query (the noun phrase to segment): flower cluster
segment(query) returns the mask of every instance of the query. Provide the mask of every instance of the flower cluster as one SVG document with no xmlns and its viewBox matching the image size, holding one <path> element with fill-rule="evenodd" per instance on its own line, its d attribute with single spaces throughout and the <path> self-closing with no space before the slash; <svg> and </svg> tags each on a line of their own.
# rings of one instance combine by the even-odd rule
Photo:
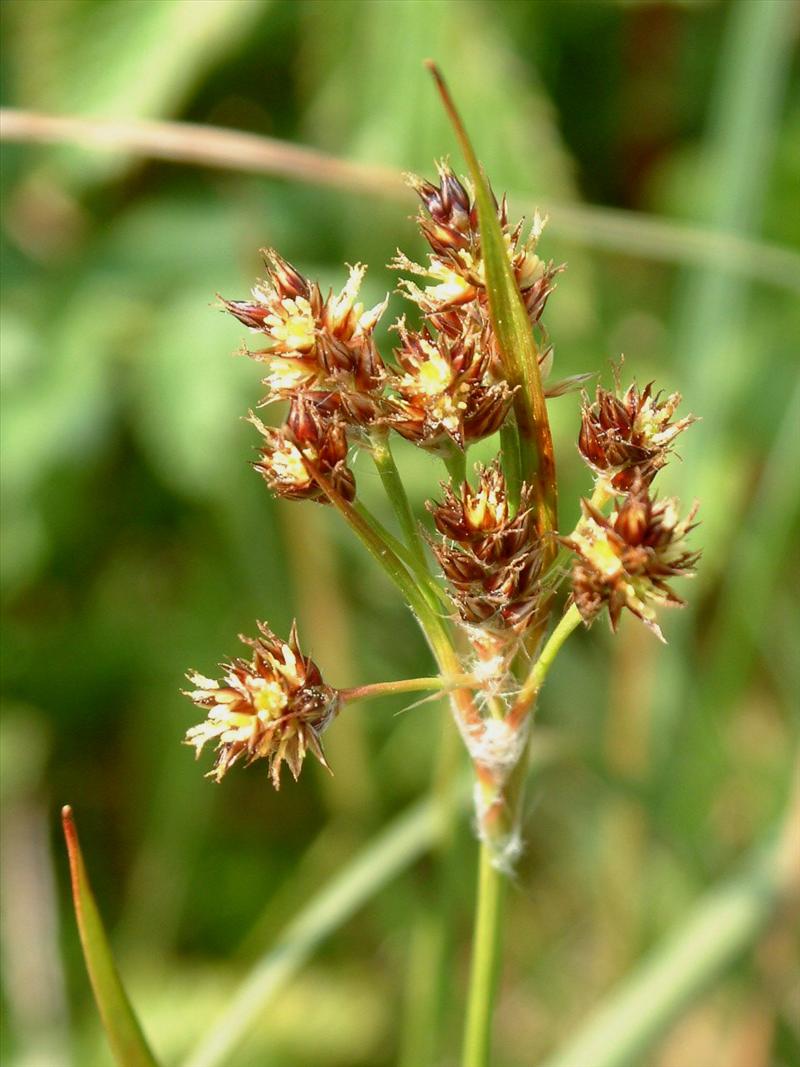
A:
<svg viewBox="0 0 800 1067">
<path fill-rule="evenodd" d="M 459 615 L 467 627 L 477 651 L 482 658 L 500 657 L 506 661 L 516 648 L 519 638 L 530 626 L 542 604 L 542 543 L 536 534 L 530 489 L 523 485 L 519 509 L 512 515 L 505 479 L 496 461 L 489 468 L 478 467 L 478 486 L 474 491 L 467 482 L 457 489 L 445 485 L 443 503 L 428 505 L 442 541 L 434 546 L 434 552 L 448 581 Z"/>
<path fill-rule="evenodd" d="M 473 759 L 499 786 L 485 813 L 502 811 L 502 784 L 524 743 L 523 723 L 527 705 L 515 703 L 518 693 L 536 693 L 519 682 L 544 632 L 558 585 L 567 574 L 556 556 L 555 519 L 543 524 L 541 486 L 527 484 L 507 455 L 465 477 L 464 454 L 472 444 L 504 428 L 523 465 L 515 409 L 522 395 L 506 379 L 509 353 L 501 348 L 490 313 L 487 263 L 473 190 L 441 161 L 437 183 L 411 176 L 409 182 L 423 204 L 417 223 L 431 250 L 423 266 L 398 253 L 391 265 L 413 275 L 399 284 L 422 320 L 412 328 L 402 316 L 392 325 L 396 338 L 392 359 L 380 354 L 375 335 L 389 297 L 366 310 L 358 299 L 366 268 L 354 265 L 341 292 L 327 294 L 273 250 L 266 250 L 267 278 L 253 289 L 251 300 L 222 300 L 223 308 L 262 340 L 248 355 L 266 367 L 263 406 L 283 401 L 286 417 L 279 427 L 249 415 L 261 438 L 255 469 L 278 497 L 333 503 L 388 570 L 419 617 L 425 604 L 436 606 L 432 626 L 452 651 L 446 670 L 454 674 L 469 664 L 481 692 L 454 691 L 453 705 Z M 681 521 L 674 500 L 656 500 L 649 488 L 692 416 L 674 418 L 681 398 L 632 385 L 623 392 L 615 368 L 615 389 L 583 397 L 579 449 L 595 476 L 595 490 L 575 531 L 559 540 L 574 553 L 572 625 L 591 622 L 606 608 L 614 629 L 625 607 L 659 634 L 656 609 L 681 602 L 667 581 L 691 572 L 698 556 L 685 545 L 695 511 Z M 324 684 L 316 666 L 299 651 L 295 630 L 284 644 L 262 625 L 250 660 L 236 659 L 226 666 L 222 684 L 192 673 L 192 700 L 208 714 L 205 722 L 190 729 L 187 739 L 198 751 L 214 740 L 218 755 L 212 776 L 219 779 L 234 762 L 267 758 L 276 789 L 284 761 L 296 778 L 308 750 L 324 763 L 319 736 L 337 712 L 345 693 Z M 535 340 L 542 381 L 549 377 L 554 357 L 541 318 L 560 269 L 536 253 L 544 222 L 537 213 L 528 232 L 509 224 L 506 201 L 493 200 L 487 187 L 485 204 L 495 213 L 494 248 L 504 250 Z M 387 443 L 391 432 L 445 461 L 452 478 L 439 502 L 427 501 L 436 532 L 426 539 L 443 574 L 434 575 Z M 352 445 L 371 451 L 405 538 L 404 545 L 371 516 L 360 499 L 349 461 Z M 545 398 L 564 394 L 588 377 L 582 375 L 541 388 Z M 456 612 L 443 620 L 439 601 L 449 596 Z M 536 479 L 535 463 L 528 462 L 523 478 Z"/>
<path fill-rule="evenodd" d="M 336 297 L 331 291 L 324 301 L 318 284 L 310 282 L 272 249 L 265 249 L 268 278 L 253 288 L 251 301 L 222 301 L 223 307 L 247 327 L 266 338 L 266 347 L 248 354 L 267 364 L 268 373 L 264 381 L 269 390 L 268 399 L 292 397 L 300 391 L 319 395 L 320 403 L 325 398 L 330 406 L 353 395 L 369 394 L 379 386 L 383 375 L 383 367 L 374 342 L 374 330 L 386 306 L 386 300 L 365 311 L 357 299 L 366 271 L 362 265 L 350 266 L 348 282 Z"/>
<path fill-rule="evenodd" d="M 451 324 L 460 325 L 455 309 L 477 302 L 482 308 L 486 307 L 486 277 L 475 200 L 445 161 L 437 163 L 439 186 L 413 175 L 408 176 L 409 183 L 417 193 L 427 213 L 419 218 L 420 229 L 432 249 L 427 265 L 416 264 L 401 253 L 397 254 L 393 265 L 424 280 L 424 287 L 410 280 L 400 282 L 405 291 L 437 328 L 448 331 Z M 543 262 L 535 252 L 545 221 L 536 213 L 527 238 L 522 239 L 523 221 L 512 230 L 509 226 L 506 201 L 496 205 L 508 253 L 522 298 L 532 323 L 538 323 L 559 268 Z"/>
<path fill-rule="evenodd" d="M 609 482 L 612 490 L 627 491 L 637 475 L 648 485 L 666 462 L 675 438 L 696 420 L 690 415 L 673 422 L 672 418 L 681 401 L 679 392 L 664 398 L 661 393 L 653 394 L 651 382 L 641 392 L 635 382 L 623 394 L 619 384 L 619 371 L 615 367 L 616 387 L 613 392 L 598 386 L 594 403 L 584 394 L 582 408 L 579 448 L 584 458 L 596 474 Z"/>
<path fill-rule="evenodd" d="M 301 393 L 292 399 L 285 425 L 280 428 L 267 426 L 256 416 L 251 414 L 250 419 L 265 440 L 259 451 L 259 458 L 253 465 L 276 495 L 291 499 L 327 500 L 329 491 L 348 501 L 354 500 L 356 492 L 355 479 L 347 464 L 347 441 L 345 425 L 338 411 L 327 417 Z"/>
<path fill-rule="evenodd" d="M 241 638 L 252 650 L 251 660 L 236 658 L 220 667 L 225 675 L 221 683 L 191 671 L 187 676 L 194 688 L 185 694 L 206 713 L 206 720 L 189 730 L 186 739 L 199 756 L 205 744 L 216 741 L 217 759 L 210 776 L 219 781 L 233 764 L 242 759 L 249 763 L 262 758 L 268 760 L 273 786 L 279 789 L 281 767 L 285 761 L 296 780 L 306 754 L 310 751 L 327 768 L 319 737 L 338 712 L 339 701 L 338 692 L 324 683 L 316 665 L 301 653 L 294 625 L 288 643 L 281 642 L 264 623 L 259 623 L 260 636 L 254 639 Z"/>
<path fill-rule="evenodd" d="M 636 474 L 629 493 L 620 500 L 609 518 L 587 501 L 583 501 L 584 521 L 566 542 L 578 554 L 573 574 L 573 593 L 577 607 L 586 622 L 591 622 L 605 605 L 608 611 L 612 629 L 616 629 L 622 610 L 626 608 L 639 618 L 663 641 L 663 636 L 656 620 L 656 608 L 666 605 L 680 605 L 684 603 L 667 584 L 667 579 L 692 575 L 699 553 L 688 551 L 686 537 L 693 527 L 696 505 L 684 519 L 679 518 L 677 501 L 672 498 L 657 500 L 649 493 L 644 477 Z"/>
<path fill-rule="evenodd" d="M 585 623 L 589 624 L 605 606 L 615 631 L 623 608 L 627 608 L 663 640 L 656 618 L 657 607 L 684 604 L 666 583 L 667 578 L 691 575 L 699 554 L 687 550 L 684 539 L 693 527 L 696 504 L 686 519 L 679 520 L 677 502 L 671 498 L 659 500 L 649 492 L 654 478 L 668 461 L 676 437 L 697 420 L 691 415 L 672 420 L 682 398 L 677 392 L 665 397 L 653 391 L 653 382 L 641 390 L 635 382 L 623 391 L 620 384 L 620 366 L 614 366 L 615 389 L 611 392 L 598 385 L 594 401 L 583 395 L 578 449 L 595 476 L 595 501 L 611 498 L 615 505 L 609 518 L 591 501 L 582 501 L 583 517 L 573 534 L 562 541 L 577 554 L 573 569 L 573 597 Z"/>
<path fill-rule="evenodd" d="M 428 450 L 446 453 L 454 445 L 462 451 L 471 443 L 496 432 L 507 416 L 514 396 L 506 382 L 488 382 L 490 347 L 486 329 L 475 329 L 468 325 L 455 337 L 442 332 L 434 339 L 427 327 L 418 332 L 409 331 L 402 319 L 397 328 L 402 344 L 394 351 L 400 370 L 391 381 L 396 396 L 388 402 L 388 423 L 405 438 Z"/>
<path fill-rule="evenodd" d="M 348 427 L 367 427 L 380 417 L 386 371 L 374 340 L 374 330 L 386 306 L 386 299 L 366 311 L 357 300 L 366 269 L 360 264 L 350 268 L 349 278 L 341 293 L 323 298 L 319 285 L 310 282 L 273 250 L 265 250 L 268 277 L 253 289 L 251 301 L 222 300 L 223 307 L 247 327 L 265 338 L 265 346 L 247 353 L 268 368 L 263 384 L 269 389 L 262 405 L 278 400 L 290 401 L 290 414 L 283 428 L 268 427 L 253 416 L 252 420 L 266 441 L 255 466 L 276 494 L 291 499 L 329 500 L 314 471 L 328 478 L 334 490 L 351 500 L 355 494 L 355 479 L 347 465 Z"/>
</svg>

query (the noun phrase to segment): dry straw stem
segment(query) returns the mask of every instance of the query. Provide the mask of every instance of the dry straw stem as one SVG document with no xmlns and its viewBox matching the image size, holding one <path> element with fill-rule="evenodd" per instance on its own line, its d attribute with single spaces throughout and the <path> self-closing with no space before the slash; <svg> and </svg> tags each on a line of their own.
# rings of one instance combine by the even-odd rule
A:
<svg viewBox="0 0 800 1067">
<path fill-rule="evenodd" d="M 174 122 L 55 115 L 7 107 L 0 110 L 0 140 L 12 143 L 64 144 L 226 170 L 268 175 L 405 202 L 409 195 L 399 170 L 344 159 L 304 146 L 246 132 L 205 125 Z M 800 256 L 792 250 L 706 227 L 692 226 L 639 213 L 604 207 L 545 201 L 537 205 L 550 214 L 549 232 L 579 244 L 664 262 L 716 267 L 791 291 L 800 292 Z M 527 196 L 513 194 L 513 198 L 525 210 L 534 209 Z"/>
</svg>

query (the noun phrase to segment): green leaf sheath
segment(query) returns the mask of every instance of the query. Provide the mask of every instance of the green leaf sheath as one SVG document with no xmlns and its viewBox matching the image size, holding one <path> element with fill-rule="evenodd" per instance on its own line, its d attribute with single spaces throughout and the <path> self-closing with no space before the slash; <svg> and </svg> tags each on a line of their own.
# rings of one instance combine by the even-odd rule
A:
<svg viewBox="0 0 800 1067">
<path fill-rule="evenodd" d="M 69 859 L 74 906 L 84 958 L 97 1005 L 108 1040 L 115 1058 L 120 1067 L 158 1067 L 157 1061 L 150 1050 L 140 1025 L 121 982 L 89 881 L 81 852 L 71 808 L 67 806 L 62 809 L 62 819 Z"/>
</svg>

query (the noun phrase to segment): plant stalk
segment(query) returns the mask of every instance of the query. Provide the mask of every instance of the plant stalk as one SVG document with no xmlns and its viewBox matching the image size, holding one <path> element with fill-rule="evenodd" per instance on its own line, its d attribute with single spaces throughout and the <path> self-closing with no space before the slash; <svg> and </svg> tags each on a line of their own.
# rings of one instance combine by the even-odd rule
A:
<svg viewBox="0 0 800 1067">
<path fill-rule="evenodd" d="M 451 443 L 447 451 L 442 457 L 450 478 L 453 489 L 458 491 L 463 484 L 467 481 L 467 476 L 466 451 Z"/>
<path fill-rule="evenodd" d="M 404 535 L 407 547 L 423 570 L 428 573 L 428 565 L 423 544 L 419 532 L 418 524 L 411 507 L 391 450 L 388 432 L 383 428 L 373 428 L 370 433 L 371 453 L 383 485 Z"/>
<path fill-rule="evenodd" d="M 502 465 L 507 487 L 512 514 L 516 515 L 519 505 L 522 480 L 519 439 L 516 424 L 508 417 L 500 429 L 501 455 Z"/>
<path fill-rule="evenodd" d="M 482 841 L 480 850 L 478 884 L 478 896 L 475 917 L 474 937 L 462 1060 L 462 1067 L 489 1067 L 493 1017 L 500 961 L 502 925 L 505 893 L 505 877 L 493 864 L 490 846 Z"/>
<path fill-rule="evenodd" d="M 435 692 L 445 692 L 460 688 L 480 688 L 482 683 L 471 675 L 463 674 L 454 676 L 434 676 L 375 683 L 339 690 L 340 699 L 345 703 L 399 693 L 426 691 Z"/>
<path fill-rule="evenodd" d="M 508 716 L 510 724 L 518 727 L 534 704 L 552 664 L 565 641 L 581 622 L 582 618 L 576 606 L 572 604 L 552 632 L 541 653 L 522 686 L 516 701 Z"/>
</svg>

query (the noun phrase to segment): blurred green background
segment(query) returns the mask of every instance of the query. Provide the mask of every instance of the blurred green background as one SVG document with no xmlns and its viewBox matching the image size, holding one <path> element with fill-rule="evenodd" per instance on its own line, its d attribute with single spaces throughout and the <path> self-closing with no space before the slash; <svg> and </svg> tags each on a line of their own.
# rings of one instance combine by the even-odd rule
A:
<svg viewBox="0 0 800 1067">
<path fill-rule="evenodd" d="M 701 416 L 660 488 L 701 502 L 703 560 L 685 611 L 665 617 L 666 649 L 629 619 L 613 641 L 604 624 L 571 640 L 542 696 L 537 770 L 526 811 L 526 850 L 512 889 L 495 1061 L 499 1067 L 531 1067 L 552 1052 L 651 947 L 778 822 L 785 800 L 797 738 L 798 343 L 800 124 L 796 5 L 788 0 L 587 3 L 390 0 L 5 0 L 3 105 L 63 114 L 172 119 L 231 127 L 302 143 L 348 159 L 431 174 L 433 158 L 456 150 L 421 60 L 433 55 L 443 67 L 497 190 L 509 189 L 513 217 L 540 203 L 552 213 L 542 253 L 569 264 L 545 317 L 556 348 L 557 375 L 599 371 L 624 352 L 628 374 L 685 394 L 685 409 Z M 19 1067 L 109 1064 L 75 935 L 56 813 L 64 801 L 75 807 L 89 868 L 135 1003 L 157 1050 L 174 1064 L 291 916 L 389 820 L 427 791 L 443 714 L 434 703 L 405 712 L 401 699 L 350 709 L 327 736 L 335 778 L 313 767 L 276 795 L 259 766 L 212 784 L 180 741 L 196 712 L 178 693 L 188 666 L 209 674 L 261 617 L 283 634 L 296 614 L 307 646 L 335 685 L 429 673 L 427 649 L 391 587 L 325 508 L 274 502 L 249 465 L 256 436 L 239 418 L 260 395 L 258 366 L 234 355 L 244 331 L 212 307 L 215 293 L 243 297 L 260 271 L 258 247 L 272 244 L 310 276 L 341 286 L 344 262 L 368 261 L 367 300 L 397 284 L 384 265 L 397 249 L 420 251 L 407 199 L 62 146 L 6 144 L 3 151 L 2 502 L 3 572 L 3 1062 Z M 396 876 L 325 941 L 275 998 L 232 1064 L 426 1067 L 415 1047 L 415 974 L 425 973 L 425 915 L 434 914 L 431 866 L 423 859 Z M 787 1067 L 800 1061 L 800 995 L 789 921 L 784 916 L 638 1061 L 654 1067 Z M 442 1041 L 430 1062 L 453 1064 L 468 960 L 474 849 L 466 814 L 456 841 L 450 917 L 453 951 Z M 562 527 L 569 530 L 590 482 L 575 450 L 579 404 L 574 394 L 551 404 L 562 488 Z M 418 507 L 444 474 L 431 458 L 397 449 Z M 363 456 L 356 465 L 364 499 L 382 511 L 378 481 Z"/>
</svg>

